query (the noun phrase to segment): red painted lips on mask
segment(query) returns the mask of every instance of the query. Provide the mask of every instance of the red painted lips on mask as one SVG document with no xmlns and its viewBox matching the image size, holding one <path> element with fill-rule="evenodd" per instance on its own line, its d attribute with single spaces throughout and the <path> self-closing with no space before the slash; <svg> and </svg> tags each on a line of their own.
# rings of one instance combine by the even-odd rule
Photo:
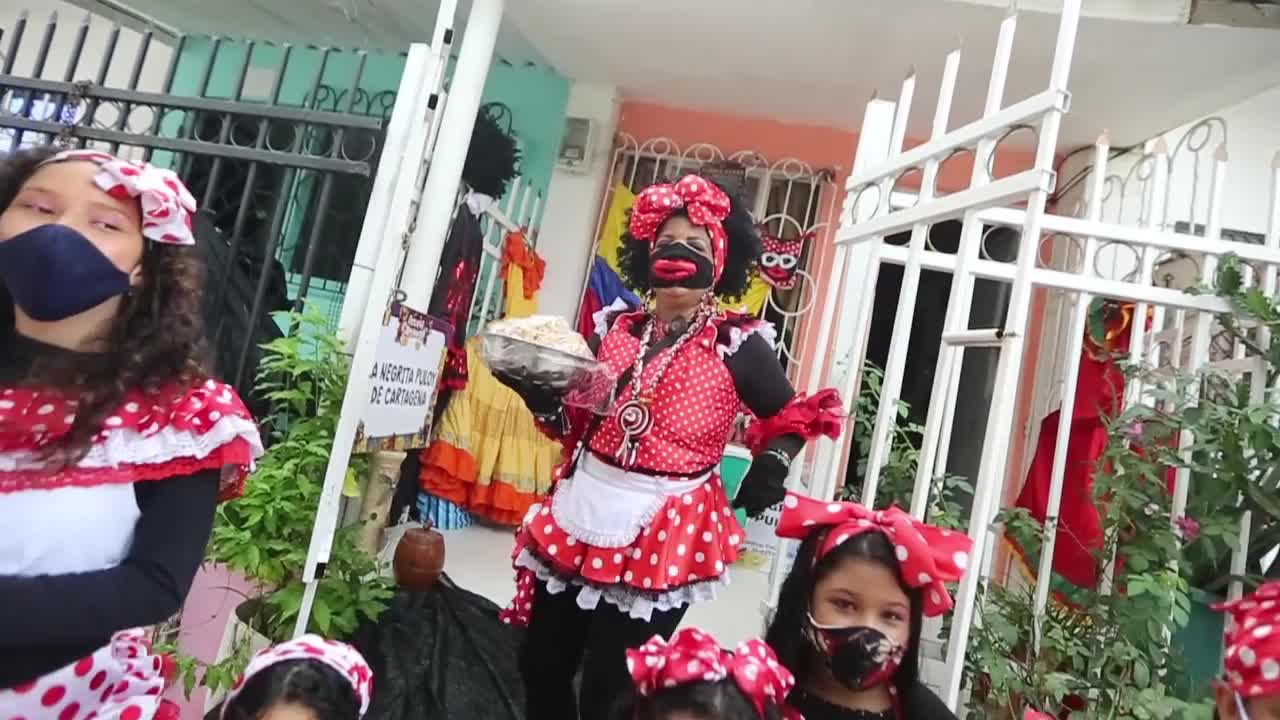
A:
<svg viewBox="0 0 1280 720">
<path fill-rule="evenodd" d="M 696 264 L 690 260 L 678 259 L 656 259 L 652 262 L 651 273 L 655 278 L 665 281 L 676 282 L 687 279 L 697 273 L 698 269 Z"/>
</svg>

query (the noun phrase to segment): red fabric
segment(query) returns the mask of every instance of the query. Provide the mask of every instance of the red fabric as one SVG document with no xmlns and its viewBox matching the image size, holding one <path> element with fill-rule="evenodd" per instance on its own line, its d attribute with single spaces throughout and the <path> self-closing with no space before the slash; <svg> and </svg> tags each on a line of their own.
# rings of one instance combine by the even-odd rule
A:
<svg viewBox="0 0 1280 720">
<path fill-rule="evenodd" d="M 944 584 L 959 581 L 969 563 L 972 540 L 965 534 L 935 527 L 920 522 L 895 505 L 884 511 L 872 511 L 859 504 L 850 502 L 825 502 L 790 492 L 784 502 L 776 533 L 782 538 L 803 539 L 819 529 L 828 532 L 817 554 L 818 560 L 849 539 L 865 532 L 880 532 L 893 543 L 904 582 L 911 588 L 927 588 L 924 598 L 924 615 L 932 617 L 950 610 L 954 606 Z"/>
<path fill-rule="evenodd" d="M 1096 554 L 1103 546 L 1102 518 L 1094 500 L 1093 483 L 1098 459 L 1103 455 L 1108 441 L 1106 419 L 1119 410 L 1123 401 L 1125 380 L 1116 359 L 1128 353 L 1132 305 L 1109 307 L 1102 339 L 1087 337 L 1082 352 L 1069 439 L 1053 562 L 1053 571 L 1078 587 L 1095 587 L 1102 576 Z M 1015 506 L 1025 509 L 1042 524 L 1046 521 L 1056 440 L 1061 413 L 1055 410 L 1043 419 L 1027 477 Z M 1172 491 L 1173 473 L 1171 469 L 1165 479 Z"/>
<path fill-rule="evenodd" d="M 784 707 L 785 701 L 795 683 L 793 675 L 779 663 L 773 650 L 760 639 L 751 639 L 740 643 L 734 653 L 723 650 L 711 636 L 696 628 L 684 628 L 675 633 L 669 642 L 657 635 L 637 649 L 626 651 L 627 667 L 637 691 L 641 696 L 650 697 L 671 688 L 688 684 L 720 682 L 730 678 L 763 716 L 767 706 Z M 784 708 L 784 717 L 790 720 L 802 720 L 799 714 Z"/>
<path fill-rule="evenodd" d="M 1280 696 L 1280 581 L 1272 581 L 1261 586 L 1252 594 L 1236 601 L 1213 605 L 1214 609 L 1227 612 L 1233 621 L 1226 633 L 1226 649 L 1224 658 L 1227 685 L 1244 699 Z"/>
<path fill-rule="evenodd" d="M 508 267 L 513 264 L 523 268 L 523 294 L 526 299 L 532 299 L 540 287 L 544 276 L 546 263 L 528 244 L 524 231 L 518 232 L 508 232 L 505 239 L 501 276 L 505 283 L 507 279 Z"/>
<path fill-rule="evenodd" d="M 802 393 L 797 394 L 785 408 L 772 417 L 754 421 L 748 428 L 745 443 L 754 455 L 763 451 L 770 441 L 782 435 L 799 435 L 808 440 L 824 435 L 833 439 L 839 436 L 846 417 L 838 392 L 832 388 L 820 391 L 811 397 L 807 397 Z"/>
<path fill-rule="evenodd" d="M 692 476 L 718 465 L 734 423 L 742 408 L 734 381 L 721 355 L 718 340 L 720 326 L 728 319 L 719 315 L 706 324 L 698 336 L 689 340 L 667 367 L 649 400 L 653 419 L 652 428 L 640 438 L 636 466 L 662 474 Z M 632 367 L 641 348 L 639 339 L 631 331 L 634 323 L 643 322 L 644 313 L 628 313 L 617 317 L 596 355 L 612 377 L 619 377 Z M 604 419 L 590 441 L 590 449 L 603 458 L 613 461 L 623 444 L 624 436 L 616 418 Z M 647 394 L 654 374 L 659 371 L 672 349 L 668 348 L 646 362 L 641 372 L 640 385 L 642 395 Z M 617 394 L 615 407 L 623 405 L 634 396 L 631 382 Z"/>
<path fill-rule="evenodd" d="M 94 178 L 95 185 L 119 200 L 137 199 L 141 211 L 142 235 L 154 242 L 178 245 L 195 245 L 195 239 L 192 230 L 192 216 L 197 210 L 196 201 L 177 174 L 171 170 L 154 166 L 148 163 L 134 163 L 96 150 L 67 150 L 55 154 L 41 165 L 64 162 L 92 162 L 102 169 Z"/>
<path fill-rule="evenodd" d="M 723 271 L 727 255 L 727 235 L 722 224 L 730 212 L 731 204 L 729 197 L 718 185 L 697 175 L 686 175 L 674 184 L 659 184 L 649 186 L 636 197 L 631 212 L 629 223 L 630 235 L 639 240 L 655 241 L 661 225 L 678 210 L 685 209 L 692 224 L 704 227 L 710 236 L 713 252 L 714 276 L 717 281 Z"/>
<path fill-rule="evenodd" d="M 588 288 L 584 296 L 579 310 L 577 326 L 577 332 L 584 337 L 589 338 L 595 334 L 595 323 L 594 318 L 597 313 L 603 310 L 604 306 L 594 290 Z"/>
<path fill-rule="evenodd" d="M 52 472 L 41 464 L 0 471 L 0 493 L 73 486 L 81 487 L 160 479 L 207 469 L 225 468 L 220 496 L 225 499 L 237 496 L 255 457 L 261 453 L 261 443 L 252 417 L 232 387 L 212 380 L 187 388 L 169 386 L 156 393 L 130 392 L 118 409 L 104 420 L 104 428 L 94 442 L 124 455 L 137 446 L 136 462 L 119 462 L 110 466 L 88 466 L 83 462 Z M 0 390 L 0 455 L 12 455 L 15 463 L 38 452 L 65 436 L 75 420 L 77 402 L 61 392 L 29 387 L 16 387 Z M 173 431 L 179 441 L 204 445 L 202 454 L 192 455 L 196 448 L 141 447 L 146 443 L 159 443 L 155 436 L 163 430 Z M 223 439 L 229 424 L 238 421 L 239 429 Z"/>
<path fill-rule="evenodd" d="M 627 547 L 599 548 L 578 540 L 560 527 L 551 511 L 552 500 L 545 502 L 532 518 L 527 518 L 517 537 L 515 556 L 528 549 L 563 578 L 578 578 L 598 586 L 621 586 L 649 593 L 663 593 L 696 583 L 718 580 L 739 555 L 745 534 L 732 512 L 722 484 L 716 475 L 705 483 L 684 495 L 669 497 L 646 528 Z"/>
<path fill-rule="evenodd" d="M 759 264 L 762 279 L 771 286 L 779 289 L 790 290 L 795 286 L 804 244 L 813 240 L 817 236 L 811 231 L 795 238 L 786 239 L 780 238 L 766 231 L 762 225 L 761 234 L 763 248 Z"/>
</svg>

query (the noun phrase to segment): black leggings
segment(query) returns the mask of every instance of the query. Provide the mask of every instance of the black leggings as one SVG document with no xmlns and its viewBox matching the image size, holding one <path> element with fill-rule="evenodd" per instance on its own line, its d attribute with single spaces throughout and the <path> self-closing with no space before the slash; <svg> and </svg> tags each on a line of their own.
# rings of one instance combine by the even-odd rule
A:
<svg viewBox="0 0 1280 720">
<path fill-rule="evenodd" d="M 611 707 L 624 695 L 631 681 L 625 665 L 625 650 L 637 648 L 656 634 L 668 639 L 679 625 L 686 608 L 654 613 L 650 621 L 635 620 L 602 600 L 595 610 L 584 610 L 577 606 L 577 588 L 571 588 L 556 594 L 549 593 L 544 583 L 537 583 L 530 620 L 520 658 L 520 669 L 524 682 L 528 706 L 526 720 L 608 720 Z M 574 680 L 580 665 L 582 669 L 581 689 L 575 697 Z"/>
</svg>

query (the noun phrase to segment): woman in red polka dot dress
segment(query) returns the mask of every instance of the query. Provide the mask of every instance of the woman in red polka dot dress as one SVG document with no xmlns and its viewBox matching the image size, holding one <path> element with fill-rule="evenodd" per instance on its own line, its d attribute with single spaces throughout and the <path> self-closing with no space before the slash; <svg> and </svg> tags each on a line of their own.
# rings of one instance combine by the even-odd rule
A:
<svg viewBox="0 0 1280 720">
<path fill-rule="evenodd" d="M 167 619 L 181 607 L 204 552 L 218 499 L 237 495 L 248 468 L 262 450 L 257 427 L 233 390 L 204 375 L 200 294 L 203 272 L 190 227 L 195 200 L 172 172 L 94 152 L 44 149 L 14 153 L 0 160 L 0 609 L 0 719 L 129 720 L 176 717 L 173 706 L 162 702 L 166 660 L 152 652 L 141 628 Z"/>
<path fill-rule="evenodd" d="M 526 399 L 542 427 L 565 442 L 570 460 L 559 470 L 550 501 L 533 507 L 519 533 L 514 558 L 519 592 L 503 619 L 529 626 L 521 661 L 531 720 L 602 719 L 629 683 L 623 651 L 674 631 L 690 603 L 711 600 L 725 583 L 744 538 L 716 472 L 736 418 L 745 410 L 758 418 L 750 433 L 754 459 L 735 504 L 755 516 L 782 499 L 790 461 L 810 436 L 838 433 L 841 421 L 834 391 L 806 399 L 795 394 L 773 349 L 774 328 L 757 318 L 720 312 L 715 297 L 739 297 L 747 286 L 761 243 L 747 210 L 710 180 L 690 175 L 673 184 L 653 185 L 636 198 L 620 253 L 622 274 L 632 288 L 650 292 L 650 302 L 639 312 L 610 307 L 597 315 L 593 350 L 617 380 L 608 413 L 599 416 L 565 404 L 562 399 L 512 378 L 507 380 Z M 572 689 L 580 667 L 582 671 L 580 695 Z"/>
</svg>

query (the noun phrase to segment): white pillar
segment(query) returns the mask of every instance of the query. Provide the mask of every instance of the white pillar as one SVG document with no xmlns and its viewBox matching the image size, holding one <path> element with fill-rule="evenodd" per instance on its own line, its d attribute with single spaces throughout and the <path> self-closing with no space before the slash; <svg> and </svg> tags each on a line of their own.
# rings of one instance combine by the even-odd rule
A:
<svg viewBox="0 0 1280 720">
<path fill-rule="evenodd" d="M 565 115 L 590 120 L 594 125 L 588 165 L 584 172 L 572 172 L 556 167 L 549 185 L 546 204 L 537 238 L 537 250 L 548 262 L 539 300 L 540 313 L 563 316 L 572 322 L 578 310 L 582 291 L 594 257 L 596 225 L 609 181 L 608 175 L 613 161 L 613 142 L 618 123 L 621 98 L 615 86 L 576 82 L 571 86 Z"/>
<path fill-rule="evenodd" d="M 416 227 L 411 237 L 401 286 L 409 306 L 424 312 L 430 300 L 461 181 L 461 175 L 500 27 L 505 0 L 474 0 L 465 25 L 457 63 L 450 83 L 440 126 L 418 213 Z"/>
</svg>

